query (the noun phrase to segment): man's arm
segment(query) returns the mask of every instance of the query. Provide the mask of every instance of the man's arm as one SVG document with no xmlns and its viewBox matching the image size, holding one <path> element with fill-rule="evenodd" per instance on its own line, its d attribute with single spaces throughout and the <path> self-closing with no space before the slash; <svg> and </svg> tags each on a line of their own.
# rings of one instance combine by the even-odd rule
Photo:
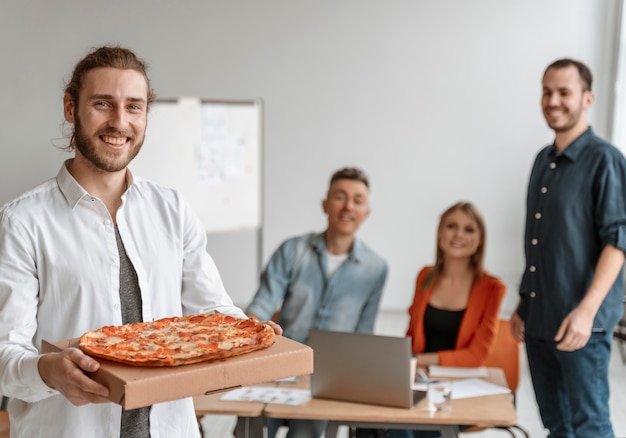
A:
<svg viewBox="0 0 626 438">
<path fill-rule="evenodd" d="M 565 318 L 561 324 L 554 340 L 558 342 L 557 349 L 564 351 L 573 351 L 583 348 L 588 341 L 592 333 L 593 323 L 596 314 L 623 266 L 625 255 L 621 250 L 612 245 L 606 245 L 600 255 L 592 281 L 584 298 Z"/>
<path fill-rule="evenodd" d="M 108 388 L 88 378 L 84 372 L 96 371 L 100 365 L 77 349 L 66 350 L 62 353 L 40 355 L 33 342 L 38 325 L 37 315 L 40 295 L 40 273 L 37 269 L 33 248 L 27 239 L 22 224 L 5 213 L 0 215 L 0 385 L 4 395 L 31 403 L 47 398 L 60 392 L 76 405 L 80 405 L 91 402 L 110 402 L 97 394 L 108 395 Z M 86 396 L 78 396 L 82 391 L 87 392 Z"/>
<path fill-rule="evenodd" d="M 260 285 L 252 300 L 247 307 L 246 312 L 250 317 L 252 314 L 255 319 L 265 321 L 270 320 L 282 302 L 285 296 L 291 280 L 290 268 L 294 255 L 292 250 L 288 249 L 289 241 L 282 244 L 272 255 L 260 277 Z"/>
<path fill-rule="evenodd" d="M 198 217 L 182 199 L 178 199 L 179 205 L 179 210 L 184 212 L 184 240 L 182 283 L 182 295 L 181 300 L 185 314 L 210 313 L 215 311 L 239 318 L 245 318 L 245 312 L 235 305 L 225 289 L 220 274 L 214 261 L 207 250 L 207 237 L 206 232 Z"/>
</svg>

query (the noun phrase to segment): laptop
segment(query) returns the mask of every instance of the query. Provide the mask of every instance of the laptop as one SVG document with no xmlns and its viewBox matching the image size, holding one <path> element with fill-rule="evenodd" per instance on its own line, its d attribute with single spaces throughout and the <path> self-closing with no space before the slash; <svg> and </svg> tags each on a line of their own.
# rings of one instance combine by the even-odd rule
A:
<svg viewBox="0 0 626 438">
<path fill-rule="evenodd" d="M 410 408 L 425 396 L 425 391 L 416 391 L 411 388 L 412 378 L 415 374 L 412 370 L 410 338 L 358 333 L 351 333 L 321 330 L 310 330 L 308 345 L 314 350 L 314 372 L 311 376 L 311 392 L 314 397 L 397 407 Z"/>
</svg>

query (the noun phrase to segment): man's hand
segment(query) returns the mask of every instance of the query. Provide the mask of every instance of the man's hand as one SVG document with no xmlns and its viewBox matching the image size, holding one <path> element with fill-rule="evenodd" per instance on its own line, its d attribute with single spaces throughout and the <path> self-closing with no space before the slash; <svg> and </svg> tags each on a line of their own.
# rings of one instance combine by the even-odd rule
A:
<svg viewBox="0 0 626 438">
<path fill-rule="evenodd" d="M 281 335 L 283 334 L 283 330 L 281 326 L 273 320 L 263 321 L 256 315 L 251 313 L 246 314 L 249 318 L 259 322 L 261 322 L 272 327 L 276 335 Z"/>
<path fill-rule="evenodd" d="M 106 398 L 110 392 L 107 387 L 98 383 L 86 376 L 84 372 L 94 372 L 100 367 L 99 363 L 76 348 L 69 348 L 57 353 L 49 353 L 42 356 L 37 363 L 40 376 L 48 386 L 59 391 L 74 405 L 81 406 L 90 403 L 102 403 L 111 402 Z"/>
<path fill-rule="evenodd" d="M 514 312 L 510 319 L 509 324 L 512 336 L 519 342 L 525 342 L 525 326 L 524 322 L 518 314 Z"/>
<path fill-rule="evenodd" d="M 273 328 L 275 334 L 278 335 L 282 335 L 283 331 L 282 327 L 274 321 L 271 320 L 264 323 L 267 325 L 268 325 Z"/>
<path fill-rule="evenodd" d="M 562 351 L 574 351 L 583 348 L 587 343 L 591 335 L 595 313 L 591 311 L 588 311 L 580 306 L 577 306 L 564 318 L 554 339 L 557 343 L 556 348 Z"/>
</svg>

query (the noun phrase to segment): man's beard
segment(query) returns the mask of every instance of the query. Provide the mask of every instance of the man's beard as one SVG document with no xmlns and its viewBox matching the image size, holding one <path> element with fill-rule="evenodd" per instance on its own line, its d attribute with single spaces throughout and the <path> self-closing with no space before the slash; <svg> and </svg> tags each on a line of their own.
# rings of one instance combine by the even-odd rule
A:
<svg viewBox="0 0 626 438">
<path fill-rule="evenodd" d="M 568 119 L 564 124 L 560 125 L 552 124 L 546 119 L 550 128 L 557 132 L 567 132 L 579 123 L 581 117 L 583 112 L 582 100 L 580 104 L 577 108 L 568 108 Z"/>
<path fill-rule="evenodd" d="M 117 154 L 98 153 L 96 146 L 93 142 L 84 132 L 77 113 L 75 116 L 73 144 L 82 155 L 98 169 L 108 172 L 116 172 L 125 169 L 128 165 L 138 154 L 144 142 L 144 138 L 139 142 L 133 145 L 126 156 L 122 157 Z M 121 132 L 110 128 L 96 132 L 98 136 L 107 134 L 127 137 L 133 142 L 137 137 L 131 132 Z"/>
</svg>

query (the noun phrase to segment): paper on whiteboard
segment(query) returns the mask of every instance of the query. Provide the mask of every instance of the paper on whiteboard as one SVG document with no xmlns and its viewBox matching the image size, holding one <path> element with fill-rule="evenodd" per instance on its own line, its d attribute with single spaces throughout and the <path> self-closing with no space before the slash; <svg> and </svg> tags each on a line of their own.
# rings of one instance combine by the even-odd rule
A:
<svg viewBox="0 0 626 438">
<path fill-rule="evenodd" d="M 135 175 L 140 176 L 177 190 L 200 218 L 208 234 L 258 229 L 261 225 L 262 185 L 262 106 L 260 101 L 236 102 L 207 101 L 196 98 L 181 98 L 177 100 L 157 101 L 151 106 L 145 144 L 141 152 L 133 161 L 131 169 Z"/>
</svg>

